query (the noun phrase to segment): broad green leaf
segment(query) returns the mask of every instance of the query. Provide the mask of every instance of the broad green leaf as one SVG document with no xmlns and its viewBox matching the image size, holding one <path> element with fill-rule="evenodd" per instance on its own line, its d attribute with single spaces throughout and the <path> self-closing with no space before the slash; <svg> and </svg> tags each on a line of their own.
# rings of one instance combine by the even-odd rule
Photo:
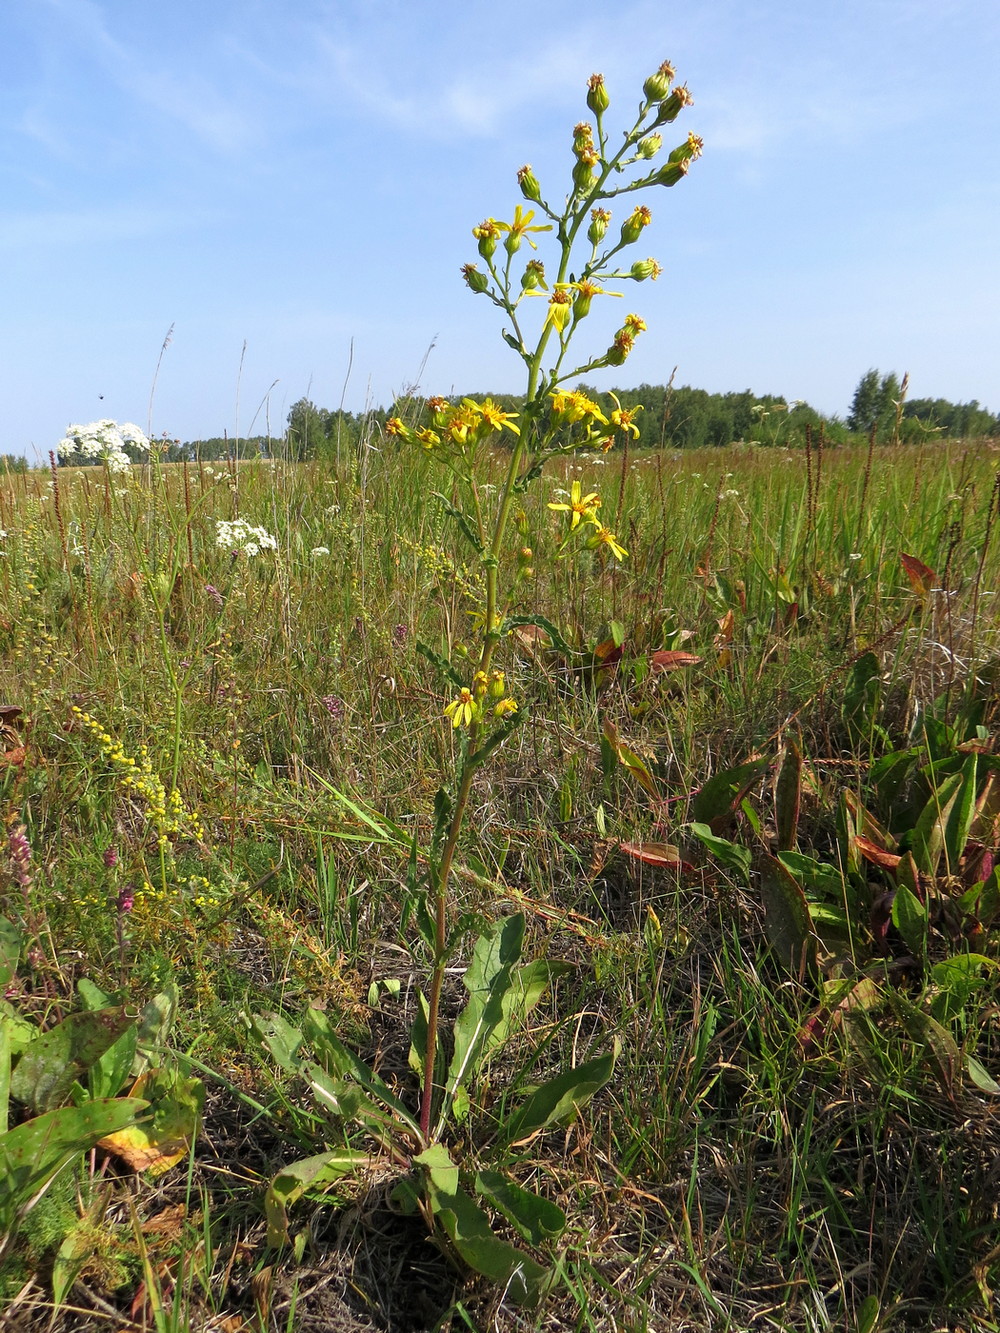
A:
<svg viewBox="0 0 1000 1333">
<path fill-rule="evenodd" d="M 378 1076 L 336 1037 L 330 1025 L 327 1015 L 321 1011 L 309 1008 L 303 1020 L 303 1033 L 312 1046 L 323 1067 L 346 1081 L 353 1081 L 370 1096 L 390 1110 L 400 1123 L 419 1136 L 419 1127 L 402 1101 L 394 1095 Z"/>
<path fill-rule="evenodd" d="M 321 1190 L 370 1163 L 372 1159 L 364 1153 L 344 1149 L 324 1152 L 291 1164 L 277 1173 L 270 1183 L 265 1195 L 264 1205 L 267 1224 L 267 1245 L 272 1248 L 280 1248 L 289 1242 L 288 1225 L 288 1210 L 310 1190 Z"/>
<path fill-rule="evenodd" d="M 744 882 L 749 880 L 752 858 L 750 849 L 715 835 L 707 824 L 695 822 L 687 826 L 692 835 L 697 838 L 720 864 L 737 873 Z"/>
<path fill-rule="evenodd" d="M 131 1124 L 149 1105 L 141 1098 L 122 1099 L 89 1101 L 79 1106 L 66 1106 L 37 1116 L 0 1135 L 0 1235 L 5 1234 L 33 1204 L 55 1176 L 77 1155 L 89 1150 L 100 1139 Z"/>
<path fill-rule="evenodd" d="M 504 619 L 500 631 L 501 637 L 506 637 L 514 628 L 533 626 L 542 629 L 549 638 L 553 648 L 568 659 L 575 655 L 574 651 L 566 641 L 560 630 L 549 620 L 545 616 L 532 614 L 511 616 Z"/>
<path fill-rule="evenodd" d="M 155 1054 L 157 1048 L 165 1045 L 175 1019 L 179 1002 L 179 993 L 176 982 L 170 980 L 159 993 L 152 998 L 140 1011 L 137 1032 L 138 1049 L 133 1064 L 132 1072 L 136 1077 L 145 1072 Z"/>
<path fill-rule="evenodd" d="M 912 832 L 910 846 L 917 868 L 921 871 L 932 876 L 937 874 L 939 861 L 945 848 L 946 832 L 953 808 L 958 800 L 964 782 L 963 773 L 955 773 L 943 781 L 932 794 L 920 815 Z"/>
<path fill-rule="evenodd" d="M 316 1064 L 308 1062 L 301 1071 L 317 1102 L 329 1112 L 341 1119 L 356 1123 L 374 1137 L 384 1147 L 391 1147 L 399 1137 L 419 1142 L 419 1129 L 405 1108 L 399 1109 L 377 1094 L 361 1087 L 350 1077 L 337 1078 Z"/>
<path fill-rule="evenodd" d="M 102 1136 L 100 1146 L 115 1154 L 133 1170 L 155 1176 L 162 1175 L 189 1153 L 200 1126 L 205 1094 L 204 1086 L 199 1078 L 185 1076 L 174 1063 L 148 1070 L 136 1080 L 132 1092 L 148 1101 L 149 1111 L 139 1124 Z"/>
<path fill-rule="evenodd" d="M 73 1084 L 84 1080 L 90 1068 L 135 1020 L 122 1006 L 98 1011 L 88 1011 L 72 1014 L 54 1027 L 37 1035 L 25 1050 L 13 1070 L 10 1087 L 13 1096 L 37 1112 L 53 1110 L 66 1100 Z"/>
<path fill-rule="evenodd" d="M 885 996 L 901 1018 L 911 1039 L 924 1047 L 943 1089 L 949 1094 L 953 1091 L 961 1060 L 961 1052 L 952 1034 L 933 1018 L 898 992 L 891 991 Z"/>
<path fill-rule="evenodd" d="M 414 1157 L 413 1161 L 425 1169 L 431 1182 L 435 1189 L 446 1195 L 453 1194 L 459 1187 L 459 1168 L 454 1162 L 444 1145 L 440 1143 L 433 1143 Z"/>
<path fill-rule="evenodd" d="M 504 997 L 513 985 L 512 974 L 521 956 L 525 926 L 524 915 L 516 914 L 486 929 L 476 941 L 471 959 L 463 979 L 470 998 L 455 1022 L 453 1030 L 454 1053 L 448 1071 L 442 1115 L 446 1115 L 454 1094 L 477 1069 L 486 1044 L 498 1028 L 505 1023 Z"/>
<path fill-rule="evenodd" d="M 751 787 L 768 766 L 767 758 L 759 757 L 714 774 L 691 800 L 690 813 L 694 821 L 708 824 L 715 834 L 730 819 Z"/>
<path fill-rule="evenodd" d="M 951 1021 L 959 1014 L 975 993 L 985 985 L 987 980 L 983 973 L 1000 965 L 997 961 L 977 953 L 955 955 L 934 964 L 930 970 L 932 981 L 941 991 L 932 1001 L 931 1012 L 938 1021 L 944 1023 Z"/>
<path fill-rule="evenodd" d="M 494 1171 L 479 1171 L 475 1181 L 476 1194 L 485 1199 L 507 1218 L 525 1240 L 536 1246 L 558 1238 L 566 1228 L 566 1216 L 557 1205 L 520 1186 L 501 1173 Z"/>
<path fill-rule="evenodd" d="M 457 1188 L 452 1191 L 442 1190 L 432 1178 L 428 1186 L 428 1195 L 435 1217 L 459 1257 L 469 1268 L 487 1278 L 502 1288 L 506 1298 L 526 1307 L 535 1305 L 551 1284 L 552 1274 L 525 1253 L 496 1236 L 484 1211 L 463 1191 Z"/>
<path fill-rule="evenodd" d="M 782 963 L 793 976 L 814 975 L 817 967 L 817 941 L 809 906 L 801 887 L 781 862 L 767 854 L 762 865 L 760 878 L 761 894 L 765 918 L 765 929 L 769 942 Z"/>
<path fill-rule="evenodd" d="M 916 896 L 905 883 L 900 883 L 895 892 L 892 905 L 892 920 L 907 946 L 916 957 L 922 956 L 926 941 L 927 919 L 927 908 Z"/>
<path fill-rule="evenodd" d="M 266 1014 L 256 1015 L 251 1019 L 252 1029 L 257 1038 L 279 1066 L 287 1073 L 297 1073 L 303 1061 L 300 1053 L 303 1042 L 303 1035 L 301 1030 L 292 1026 L 277 1012 L 272 1011 Z"/>
<path fill-rule="evenodd" d="M 824 863 L 804 854 L 792 851 L 780 851 L 777 860 L 789 871 L 805 890 L 837 902 L 843 902 L 844 887 L 843 876 L 837 867 Z"/>
<path fill-rule="evenodd" d="M 91 1096 L 97 1098 L 110 1098 L 118 1095 L 130 1080 L 137 1049 L 138 1033 L 136 1025 L 132 1023 L 124 1032 L 90 1067 L 88 1084 Z"/>
<path fill-rule="evenodd" d="M 952 804 L 945 828 L 944 845 L 947 873 L 957 875 L 977 812 L 977 779 L 978 757 L 974 751 L 968 755 L 961 771 L 961 783 L 956 800 Z"/>
<path fill-rule="evenodd" d="M 77 981 L 77 991 L 83 1003 L 85 1009 L 94 1011 L 114 1006 L 112 996 L 105 991 L 88 978 L 83 977 Z"/>
<path fill-rule="evenodd" d="M 499 1129 L 499 1140 L 502 1145 L 509 1145 L 528 1138 L 548 1126 L 570 1118 L 611 1079 L 617 1056 L 617 1045 L 615 1050 L 563 1072 L 531 1093 L 518 1109 L 502 1123 Z"/>
</svg>

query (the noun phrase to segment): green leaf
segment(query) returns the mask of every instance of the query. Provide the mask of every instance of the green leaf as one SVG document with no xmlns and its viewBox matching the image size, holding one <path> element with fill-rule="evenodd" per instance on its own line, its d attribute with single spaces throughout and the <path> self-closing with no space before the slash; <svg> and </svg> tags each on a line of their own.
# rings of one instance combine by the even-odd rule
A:
<svg viewBox="0 0 1000 1333">
<path fill-rule="evenodd" d="M 817 968 L 817 941 L 809 906 L 801 887 L 781 862 L 769 855 L 765 855 L 761 871 L 761 894 L 765 916 L 765 929 L 769 942 L 782 963 L 793 976 L 815 975 Z"/>
<path fill-rule="evenodd" d="M 777 859 L 791 873 L 804 889 L 839 903 L 843 901 L 844 887 L 843 876 L 837 867 L 821 862 L 807 855 L 792 851 L 780 851 Z"/>
<path fill-rule="evenodd" d="M 575 656 L 574 651 L 554 624 L 544 616 L 537 614 L 530 615 L 518 615 L 505 618 L 501 625 L 500 633 L 501 637 L 505 637 L 515 628 L 527 626 L 535 626 L 542 629 L 548 636 L 554 649 L 568 658 Z"/>
<path fill-rule="evenodd" d="M 0 1135 L 0 1235 L 10 1231 L 19 1217 L 24 1215 L 54 1178 L 76 1156 L 92 1148 L 98 1140 L 133 1123 L 148 1104 L 140 1099 L 89 1100 L 80 1106 L 68 1106 L 39 1115 Z"/>
<path fill-rule="evenodd" d="M 557 1205 L 518 1185 L 500 1172 L 486 1170 L 478 1173 L 475 1182 L 476 1193 L 503 1214 L 525 1240 L 536 1246 L 558 1238 L 566 1228 L 566 1216 Z"/>
<path fill-rule="evenodd" d="M 20 930 L 6 918 L 0 916 L 0 991 L 4 990 L 13 978 L 19 964 L 23 940 Z"/>
<path fill-rule="evenodd" d="M 471 960 L 463 979 L 470 998 L 453 1025 L 454 1053 L 449 1067 L 441 1116 L 445 1119 L 456 1092 L 477 1069 L 485 1046 L 499 1026 L 505 1023 L 504 995 L 512 986 L 512 973 L 521 956 L 525 926 L 524 915 L 516 914 L 487 928 L 476 941 Z"/>
<path fill-rule="evenodd" d="M 752 785 L 768 766 L 768 760 L 762 757 L 747 761 L 713 775 L 692 799 L 690 809 L 694 821 L 708 824 L 715 834 L 731 818 Z"/>
<path fill-rule="evenodd" d="M 952 775 L 944 780 L 931 795 L 919 817 L 911 835 L 910 848 L 918 869 L 932 876 L 937 874 L 939 861 L 945 848 L 947 827 L 964 782 L 962 772 Z M 952 869 L 957 869 L 957 861 Z"/>
<path fill-rule="evenodd" d="M 945 826 L 944 847 L 947 870 L 949 874 L 958 874 L 959 868 L 973 824 L 976 818 L 978 755 L 974 752 L 968 755 L 961 772 L 961 784 L 957 798 L 952 806 Z"/>
<path fill-rule="evenodd" d="M 967 1053 L 965 1059 L 969 1075 L 975 1085 L 981 1090 L 992 1095 L 1000 1095 L 1000 1085 L 992 1077 L 986 1069 L 975 1057 Z"/>
<path fill-rule="evenodd" d="M 695 822 L 687 825 L 689 832 L 698 839 L 718 862 L 728 869 L 735 871 L 745 883 L 749 880 L 752 858 L 750 849 L 734 843 L 713 833 L 707 824 Z"/>
<path fill-rule="evenodd" d="M 467 515 L 448 500 L 446 496 L 436 491 L 431 493 L 432 497 L 438 501 L 447 515 L 456 523 L 470 545 L 481 555 L 484 549 L 483 544 Z"/>
<path fill-rule="evenodd" d="M 310 1007 L 303 1020 L 303 1031 L 306 1038 L 312 1045 L 324 1068 L 346 1081 L 353 1081 L 370 1096 L 389 1110 L 401 1128 L 406 1128 L 419 1139 L 419 1126 L 402 1101 L 396 1097 L 365 1063 L 339 1041 L 333 1032 L 326 1014 Z"/>
<path fill-rule="evenodd" d="M 927 908 L 905 883 L 899 883 L 894 895 L 891 912 L 892 921 L 910 950 L 916 957 L 921 957 L 925 948 L 927 924 Z"/>
<path fill-rule="evenodd" d="M 463 1191 L 457 1188 L 446 1190 L 437 1184 L 432 1173 L 427 1188 L 428 1197 L 436 1219 L 459 1257 L 469 1268 L 502 1287 L 505 1297 L 520 1305 L 535 1306 L 551 1284 L 552 1271 L 542 1267 L 527 1254 L 496 1236 L 484 1211 Z"/>
<path fill-rule="evenodd" d="M 783 851 L 794 849 L 796 841 L 801 799 L 802 756 L 794 742 L 790 740 L 785 745 L 775 780 L 775 821 L 778 847 Z"/>
<path fill-rule="evenodd" d="M 37 1035 L 24 1051 L 11 1076 L 10 1093 L 37 1113 L 52 1110 L 66 1100 L 74 1083 L 83 1080 L 89 1070 L 135 1020 L 122 1006 L 98 1011 L 88 1011 L 72 1014 L 54 1027 Z"/>
<path fill-rule="evenodd" d="M 138 1033 L 136 1025 L 132 1023 L 116 1041 L 90 1066 L 88 1083 L 90 1095 L 95 1098 L 110 1098 L 118 1095 L 130 1079 L 137 1049 Z"/>
<path fill-rule="evenodd" d="M 565 1071 L 535 1090 L 515 1112 L 500 1125 L 499 1142 L 505 1146 L 527 1139 L 547 1126 L 570 1118 L 611 1079 L 617 1056 L 617 1043 L 615 1050 Z"/>
<path fill-rule="evenodd" d="M 952 1034 L 933 1018 L 897 992 L 888 991 L 887 998 L 902 1020 L 910 1038 L 924 1048 L 944 1090 L 950 1094 L 953 1090 L 961 1060 L 961 1052 Z"/>
<path fill-rule="evenodd" d="M 454 669 L 449 661 L 421 640 L 416 640 L 415 649 L 435 666 L 444 678 L 460 689 L 465 686 L 465 682 L 460 674 Z"/>
<path fill-rule="evenodd" d="M 267 1245 L 272 1248 L 280 1248 L 289 1242 L 287 1211 L 309 1191 L 319 1191 L 361 1168 L 371 1164 L 370 1155 L 355 1151 L 342 1149 L 324 1152 L 289 1165 L 276 1174 L 266 1191 L 264 1203 L 267 1223 Z"/>
<path fill-rule="evenodd" d="M 303 1063 L 300 1053 L 304 1038 L 301 1030 L 292 1026 L 277 1012 L 272 1011 L 266 1014 L 254 1016 L 251 1020 L 251 1027 L 258 1040 L 282 1069 L 288 1073 L 298 1073 Z"/>
</svg>

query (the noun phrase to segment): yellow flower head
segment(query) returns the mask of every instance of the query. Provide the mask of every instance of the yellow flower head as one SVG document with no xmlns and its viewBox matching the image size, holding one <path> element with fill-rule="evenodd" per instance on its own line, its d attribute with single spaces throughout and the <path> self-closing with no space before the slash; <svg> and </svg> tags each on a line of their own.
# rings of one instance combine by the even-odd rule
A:
<svg viewBox="0 0 1000 1333">
<path fill-rule="evenodd" d="M 456 699 L 447 705 L 443 711 L 445 716 L 450 718 L 454 729 L 464 726 L 469 726 L 478 717 L 479 709 L 472 692 L 467 688 L 463 688 Z"/>
<path fill-rule="evenodd" d="M 409 429 L 399 417 L 393 416 L 388 419 L 385 426 L 385 431 L 388 436 L 407 438 L 409 435 Z"/>
<path fill-rule="evenodd" d="M 634 314 L 630 314 L 625 318 L 624 327 L 634 336 L 647 330 L 647 326 L 644 320 L 640 317 Z"/>
<path fill-rule="evenodd" d="M 579 391 L 557 391 L 551 394 L 553 413 L 568 424 L 573 424 L 586 419 L 603 424 L 608 424 L 597 403 Z"/>
<path fill-rule="evenodd" d="M 488 426 L 491 431 L 500 431 L 505 427 L 516 435 L 520 434 L 519 427 L 513 424 L 516 419 L 516 414 L 505 412 L 488 397 L 479 407 L 483 422 Z"/>
<path fill-rule="evenodd" d="M 563 286 L 559 286 L 550 297 L 545 324 L 551 323 L 558 333 L 562 333 L 570 319 L 572 296 L 569 290 Z"/>
<path fill-rule="evenodd" d="M 616 403 L 616 409 L 612 411 L 610 420 L 617 430 L 625 434 L 631 433 L 635 438 L 639 438 L 639 430 L 635 422 L 635 418 L 642 409 L 642 405 L 637 405 L 631 408 L 622 408 L 619 400 L 613 391 L 610 395 Z"/>
<path fill-rule="evenodd" d="M 528 233 L 536 233 L 552 230 L 552 224 L 531 225 L 531 220 L 535 215 L 534 210 L 528 210 L 525 214 L 522 205 L 518 204 L 515 208 L 514 221 L 510 224 L 496 221 L 495 226 L 501 231 L 509 233 L 504 247 L 512 254 L 519 248 L 522 237 L 526 239 L 533 249 L 538 249 Z"/>
<path fill-rule="evenodd" d="M 621 560 L 627 557 L 628 553 L 620 544 L 614 533 L 607 527 L 596 524 L 596 531 L 587 544 L 590 548 L 595 549 L 603 545 L 607 547 L 616 559 Z"/>
<path fill-rule="evenodd" d="M 518 705 L 515 700 L 508 696 L 500 700 L 494 709 L 494 716 L 499 719 L 516 714 L 518 710 Z"/>
<path fill-rule="evenodd" d="M 571 531 L 575 530 L 582 519 L 586 519 L 595 521 L 594 516 L 601 503 L 599 496 L 593 492 L 583 496 L 581 483 L 577 480 L 572 481 L 569 503 L 549 503 L 547 507 L 554 511 L 564 511 L 570 513 L 571 523 Z"/>
</svg>

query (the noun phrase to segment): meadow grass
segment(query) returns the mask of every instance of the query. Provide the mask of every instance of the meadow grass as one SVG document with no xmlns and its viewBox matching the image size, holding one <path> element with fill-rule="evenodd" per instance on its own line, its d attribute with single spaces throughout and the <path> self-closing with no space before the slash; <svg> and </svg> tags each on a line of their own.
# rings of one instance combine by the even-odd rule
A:
<svg viewBox="0 0 1000 1333">
<path fill-rule="evenodd" d="M 6 877 L 5 915 L 20 922 L 32 944 L 7 998 L 40 1024 L 74 1008 L 80 978 L 137 1007 L 173 977 L 182 996 L 172 1047 L 209 1089 L 203 1132 L 188 1161 L 153 1182 L 92 1158 L 38 1206 L 3 1258 L 7 1328 L 48 1327 L 53 1256 L 85 1224 L 88 1250 L 56 1327 L 295 1328 L 851 1329 L 1000 1327 L 999 1157 L 994 1102 L 965 1075 L 941 1076 L 939 1049 L 906 1009 L 861 1010 L 805 1048 L 800 1034 L 823 994 L 815 978 L 781 965 L 756 878 L 710 858 L 689 831 L 695 794 L 716 774 L 759 754 L 769 763 L 718 832 L 758 853 L 775 847 L 774 763 L 791 741 L 802 758 L 797 850 L 834 866 L 843 791 L 869 801 L 873 762 L 926 736 L 927 720 L 974 716 L 993 752 L 997 454 L 984 444 L 799 451 L 744 446 L 680 454 L 625 451 L 556 460 L 514 519 L 534 577 L 518 581 L 519 615 L 544 614 L 579 652 L 569 660 L 538 639 L 506 638 L 499 661 L 529 718 L 476 781 L 456 873 L 456 908 L 492 918 L 524 910 L 533 952 L 572 964 L 522 1036 L 483 1080 L 458 1146 L 475 1163 L 508 1089 L 622 1043 L 615 1077 L 572 1125 L 505 1152 L 500 1165 L 565 1208 L 571 1223 L 556 1260 L 561 1280 L 536 1316 L 508 1309 L 501 1292 L 463 1280 L 391 1204 L 377 1176 L 336 1198 L 300 1203 L 292 1252 L 266 1251 L 260 1197 L 277 1167 L 335 1140 L 336 1131 L 252 1042 L 248 1015 L 316 1004 L 405 1097 L 414 1093 L 405 1040 L 417 985 L 404 910 L 407 858 L 430 839 L 435 793 L 456 740 L 442 712 L 448 690 L 416 643 L 452 656 L 469 635 L 482 572 L 464 564 L 421 457 L 374 439 L 355 458 L 334 464 L 146 465 L 117 478 L 94 466 L 0 479 L 0 703 L 24 710 L 5 730 L 0 775 L 7 829 L 25 828 L 33 855 L 30 887 Z M 552 501 L 576 479 L 599 486 L 629 559 L 617 568 L 593 552 L 562 562 Z M 995 930 L 974 943 L 988 963 L 979 986 L 947 1016 L 962 1050 L 1000 1074 Z M 217 545 L 217 523 L 240 519 L 274 534 L 278 549 L 249 556 Z M 938 931 L 900 993 L 915 1008 L 931 1003 Z M 656 800 L 601 739 L 608 721 L 646 769 Z M 873 652 L 879 671 L 864 711 L 850 702 L 855 667 Z M 676 844 L 682 867 L 639 859 L 621 846 Z M 658 649 L 685 650 L 701 661 L 676 670 L 650 669 Z M 599 665 L 612 621 L 624 643 L 614 671 Z M 177 1226 L 143 1230 L 172 1205 Z"/>
</svg>

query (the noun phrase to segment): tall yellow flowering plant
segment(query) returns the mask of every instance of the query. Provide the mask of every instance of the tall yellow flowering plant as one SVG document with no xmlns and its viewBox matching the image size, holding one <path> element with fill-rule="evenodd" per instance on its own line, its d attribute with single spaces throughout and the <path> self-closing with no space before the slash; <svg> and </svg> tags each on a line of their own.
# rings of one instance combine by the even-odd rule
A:
<svg viewBox="0 0 1000 1333">
<path fill-rule="evenodd" d="M 256 1021 L 259 1035 L 276 1060 L 306 1076 L 320 1101 L 342 1118 L 354 1119 L 405 1174 L 396 1196 L 419 1210 L 447 1251 L 461 1262 L 503 1284 L 508 1295 L 533 1303 L 547 1287 L 553 1271 L 493 1234 L 488 1215 L 466 1189 L 443 1141 L 449 1123 L 469 1116 L 473 1077 L 536 1004 L 560 965 L 543 960 L 521 963 L 525 921 L 520 915 L 487 926 L 477 938 L 464 979 L 469 999 L 452 1025 L 447 1052 L 441 1034 L 441 996 L 446 967 L 469 923 L 450 921 L 449 882 L 476 772 L 518 725 L 522 714 L 495 659 L 499 645 L 517 627 L 535 623 L 568 653 L 557 628 L 542 618 L 510 614 L 516 583 L 501 586 L 501 567 L 517 498 L 539 478 L 549 458 L 585 447 L 609 448 L 618 434 L 637 434 L 634 411 L 617 406 L 608 414 L 569 382 L 593 371 L 622 365 L 647 325 L 637 314 L 627 314 L 605 350 L 579 361 L 571 351 L 596 299 L 623 297 L 608 287 L 655 280 L 661 269 L 652 257 L 628 261 L 624 255 L 641 240 L 653 216 L 646 204 L 633 205 L 613 228 L 612 199 L 681 181 L 702 147 L 692 134 L 659 163 L 663 130 L 692 100 L 666 62 L 646 80 L 636 119 L 615 150 L 604 126 L 610 98 L 601 74 L 590 77 L 586 101 L 594 122 L 580 122 L 573 130 L 571 186 L 561 209 L 551 204 L 529 165 L 516 176 L 523 197 L 509 221 L 489 217 L 473 229 L 481 263 L 462 268 L 469 289 L 498 306 L 504 318 L 503 338 L 526 364 L 527 382 L 524 408 L 515 415 L 491 401 L 430 399 L 419 423 L 390 418 L 386 430 L 402 444 L 430 453 L 455 479 L 449 495 L 436 495 L 484 576 L 473 651 L 448 657 L 419 644 L 450 686 L 442 710 L 458 741 L 454 779 L 436 793 L 434 833 L 422 875 L 415 843 L 410 864 L 410 915 L 430 955 L 430 983 L 415 1020 L 410 1058 L 420 1077 L 419 1108 L 412 1109 L 340 1043 L 323 1014 L 311 1010 L 298 1030 L 274 1014 Z M 572 1113 L 608 1081 L 613 1071 L 614 1051 L 568 1069 L 526 1095 L 496 1127 L 492 1141 L 502 1151 Z M 536 1251 L 557 1237 L 566 1223 L 558 1207 L 483 1169 L 475 1175 L 473 1192 L 488 1208 L 503 1214 Z M 334 1180 L 370 1160 L 366 1154 L 345 1148 L 299 1164 L 272 1182 L 268 1205 L 273 1240 L 285 1235 L 285 1208 L 310 1184 Z M 566 517 L 562 550 L 579 541 L 620 561 L 628 554 L 600 516 L 601 496 L 575 483 L 567 502 L 549 506 Z M 496 491 L 479 481 L 485 451 L 503 439 L 510 450 L 503 483 Z M 555 251 L 549 271 L 538 249 L 543 242 Z"/>
<path fill-rule="evenodd" d="M 516 179 L 529 209 L 518 203 L 510 222 L 489 217 L 472 229 L 483 268 L 471 262 L 461 270 L 471 292 L 487 297 L 506 317 L 502 336 L 526 364 L 526 400 L 520 416 L 504 412 L 492 402 L 430 400 L 420 427 L 390 418 L 387 432 L 431 453 L 455 476 L 464 499 L 461 508 L 439 496 L 482 565 L 486 584 L 481 636 L 468 679 L 450 662 L 438 663 L 459 691 L 443 709 L 453 726 L 464 731 L 454 793 L 439 796 L 438 846 L 431 866 L 430 903 L 434 926 L 434 966 L 430 994 L 420 1123 L 423 1134 L 430 1135 L 437 1094 L 433 1073 L 441 989 L 448 952 L 448 882 L 475 772 L 489 752 L 518 724 L 518 704 L 505 693 L 503 675 L 493 668 L 499 642 L 526 619 L 507 615 L 511 591 L 500 588 L 500 571 L 515 498 L 539 477 L 549 458 L 585 447 L 609 448 L 617 433 L 637 433 L 632 411 L 618 407 L 607 417 L 587 395 L 565 385 L 601 368 L 622 366 L 647 324 L 639 315 L 628 313 L 606 349 L 579 362 L 570 354 L 572 345 L 596 298 L 623 296 L 605 286 L 654 280 L 662 271 L 654 258 L 623 260 L 651 223 L 651 208 L 636 203 L 615 228 L 608 201 L 657 186 L 671 187 L 682 180 L 701 152 L 701 140 L 692 133 L 657 165 L 663 145 L 662 133 L 692 101 L 686 86 L 675 86 L 673 66 L 666 62 L 646 80 L 637 117 L 617 149 L 610 147 L 604 118 L 611 102 L 602 74 L 589 79 L 586 101 L 594 120 L 574 126 L 571 188 L 561 211 L 550 203 L 530 166 L 521 167 Z M 579 533 L 620 561 L 628 554 L 599 516 L 601 497 L 574 484 L 570 503 L 550 505 L 568 516 L 567 542 Z M 486 513 L 475 470 L 483 449 L 506 433 L 512 437 L 509 464 L 492 512 Z M 534 238 L 552 232 L 556 254 L 551 281 Z M 532 297 L 546 301 L 539 320 Z M 544 622 L 545 631 L 558 638 L 554 627 Z"/>
</svg>

